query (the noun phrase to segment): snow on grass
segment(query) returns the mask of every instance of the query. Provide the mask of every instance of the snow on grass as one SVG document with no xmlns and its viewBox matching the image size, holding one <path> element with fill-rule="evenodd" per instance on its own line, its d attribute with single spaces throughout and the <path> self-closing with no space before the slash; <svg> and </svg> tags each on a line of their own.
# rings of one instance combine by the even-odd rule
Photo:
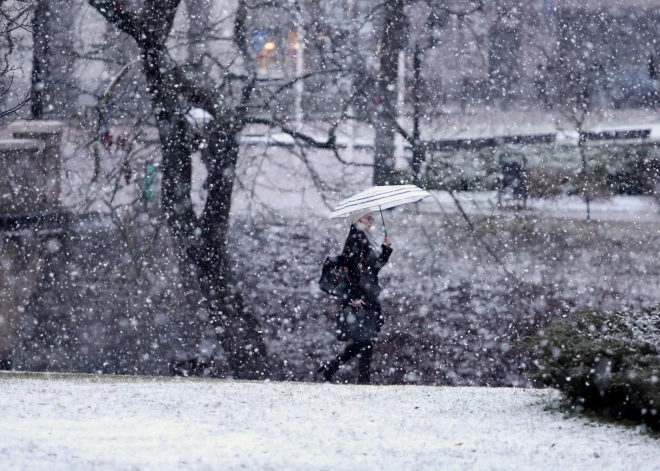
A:
<svg viewBox="0 0 660 471">
<path fill-rule="evenodd" d="M 650 469 L 660 462 L 660 448 L 656 439 L 636 433 L 633 429 L 592 423 L 580 418 L 566 418 L 551 409 L 557 402 L 556 392 L 546 390 L 402 386 L 345 386 L 314 384 L 242 382 L 134 377 L 47 375 L 0 373 L 0 466 L 1 470 L 154 469 L 356 470 L 369 469 L 416 470 L 599 470 Z"/>
<path fill-rule="evenodd" d="M 529 217 L 584 220 L 586 216 L 586 206 L 584 198 L 577 196 L 561 196 L 549 198 L 531 198 L 527 200 L 526 209 L 521 211 L 511 211 L 512 206 L 507 210 L 501 210 L 497 208 L 497 191 L 471 191 L 469 192 L 456 192 L 455 196 L 461 203 L 465 211 L 469 214 L 489 216 L 497 215 L 524 216 Z M 618 195 L 607 198 L 601 198 L 590 201 L 591 219 L 595 221 L 620 221 L 659 222 L 660 218 L 658 201 L 652 196 L 640 196 Z M 428 198 L 418 205 L 419 209 L 426 213 L 456 213 L 458 210 L 451 195 L 445 191 L 431 191 L 435 198 Z M 415 207 L 410 206 L 403 209 L 410 211 Z"/>
</svg>

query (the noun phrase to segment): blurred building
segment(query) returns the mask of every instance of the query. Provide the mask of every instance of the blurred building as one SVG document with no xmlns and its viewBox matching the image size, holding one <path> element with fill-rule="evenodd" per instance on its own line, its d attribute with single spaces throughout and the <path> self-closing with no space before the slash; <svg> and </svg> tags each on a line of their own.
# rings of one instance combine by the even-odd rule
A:
<svg viewBox="0 0 660 471">
<path fill-rule="evenodd" d="M 424 35 L 433 36 L 436 45 L 426 52 L 423 75 L 427 113 L 486 108 L 497 109 L 552 109 L 555 103 L 561 102 L 566 82 L 577 76 L 590 89 L 589 105 L 597 109 L 655 107 L 658 101 L 660 0 L 485 0 L 482 10 L 465 16 L 451 15 L 427 28 L 429 10 L 423 1 L 406 6 L 410 43 L 405 57 L 409 73 L 415 41 Z M 306 114 L 319 116 L 337 111 L 337 90 L 352 87 L 364 109 L 374 106 L 382 15 L 373 0 L 334 0 L 326 2 L 306 1 L 300 18 L 288 4 L 281 6 L 261 5 L 250 21 L 249 41 L 263 83 L 272 80 L 275 86 L 296 77 L 299 47 L 304 47 L 303 71 L 348 67 L 353 71 L 349 80 L 342 82 L 330 74 L 306 79 L 302 101 Z M 83 115 L 95 106 L 99 95 L 122 67 L 138 58 L 138 51 L 130 38 L 110 27 L 82 0 L 73 0 L 69 9 L 62 0 L 53 0 L 49 5 L 48 27 L 55 32 L 48 44 L 43 86 L 46 117 L 60 119 Z M 174 59 L 191 61 L 190 73 L 214 67 L 203 54 L 222 55 L 232 31 L 232 2 L 189 0 L 182 2 L 181 15 L 177 16 L 171 51 Z M 115 91 L 110 117 L 116 119 L 144 110 L 149 97 L 137 65 Z M 15 74 L 15 98 L 30 87 L 33 42 L 26 31 L 14 47 L 13 61 L 23 66 Z M 281 95 L 282 114 L 292 113 L 295 87 Z M 455 0 L 456 9 L 471 3 Z M 176 45 L 176 41 L 186 39 L 188 45 Z"/>
<path fill-rule="evenodd" d="M 486 2 L 484 10 L 466 19 L 455 19 L 442 33 L 445 42 L 434 53 L 433 65 L 427 73 L 431 90 L 442 90 L 442 94 L 430 93 L 429 99 L 440 98 L 444 104 L 465 107 L 489 106 L 502 109 L 513 107 L 549 109 L 562 100 L 571 81 L 576 80 L 589 91 L 589 106 L 595 109 L 655 107 L 658 103 L 660 21 L 660 0 L 634 0 L 623 2 L 612 0 L 491 0 Z"/>
</svg>

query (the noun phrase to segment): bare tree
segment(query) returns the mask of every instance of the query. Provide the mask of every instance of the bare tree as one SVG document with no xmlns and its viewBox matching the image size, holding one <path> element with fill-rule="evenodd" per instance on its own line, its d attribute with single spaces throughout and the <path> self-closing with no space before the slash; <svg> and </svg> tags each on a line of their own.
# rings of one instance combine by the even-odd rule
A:
<svg viewBox="0 0 660 471">
<path fill-rule="evenodd" d="M 13 89 L 14 81 L 13 73 L 17 70 L 17 65 L 12 63 L 11 58 L 15 48 L 16 37 L 15 36 L 20 30 L 29 31 L 29 3 L 16 1 L 0 0 L 0 45 L 0 90 L 0 102 L 6 105 L 0 109 L 0 124 L 5 119 L 15 115 L 28 101 L 28 96 L 15 98 L 10 101 Z"/>
<path fill-rule="evenodd" d="M 579 191 L 585 201 L 586 209 L 586 220 L 590 221 L 590 203 L 593 189 L 592 178 L 590 177 L 586 152 L 586 129 L 589 119 L 593 117 L 594 109 L 593 95 L 598 89 L 598 81 L 601 68 L 596 59 L 590 52 L 588 47 L 584 42 L 583 31 L 571 24 L 567 18 L 559 17 L 559 52 L 556 57 L 553 67 L 555 75 L 554 80 L 557 97 L 556 108 L 564 119 L 571 125 L 578 136 L 577 147 L 581 166 Z M 581 28 L 587 28 L 589 23 L 585 17 L 585 24 L 581 24 Z"/>
<path fill-rule="evenodd" d="M 212 2 L 209 0 L 186 0 L 186 5 L 188 12 L 187 19 L 188 17 L 188 62 L 195 64 L 201 65 L 202 57 L 205 52 L 204 41 L 207 36 L 212 32 L 210 18 Z"/>
<path fill-rule="evenodd" d="M 521 40 L 524 9 L 521 0 L 498 0 L 493 6 L 493 22 L 489 34 L 489 64 L 490 92 L 491 97 L 498 102 L 503 111 L 509 109 L 515 97 L 515 90 L 521 75 Z"/>
<path fill-rule="evenodd" d="M 202 68 L 175 61 L 168 47 L 168 40 L 173 33 L 174 18 L 183 0 L 145 0 L 138 2 L 119 0 L 88 0 L 90 4 L 110 23 L 133 38 L 140 52 L 140 62 L 152 102 L 162 157 L 161 201 L 167 222 L 177 246 L 180 264 L 194 264 L 202 292 L 207 300 L 211 321 L 227 354 L 230 367 L 238 378 L 263 378 L 269 374 L 268 359 L 258 319 L 248 310 L 234 284 L 228 244 L 229 213 L 239 151 L 238 135 L 249 124 L 260 124 L 279 127 L 307 144 L 336 151 L 335 134 L 339 121 L 332 127 L 326 141 L 321 141 L 289 128 L 267 110 L 276 109 L 277 95 L 291 88 L 302 76 L 274 88 L 270 79 L 260 77 L 256 60 L 250 47 L 249 28 L 257 13 L 278 6 L 247 0 L 238 0 L 235 12 L 224 20 L 233 22 L 230 36 L 209 32 L 209 38 L 223 43 L 217 54 L 210 55 L 211 47 L 203 55 L 209 65 Z M 200 146 L 208 175 L 206 185 L 208 192 L 201 216 L 195 214 L 191 199 L 192 175 L 192 155 Z M 204 117 L 202 126 L 194 126 L 189 120 L 191 108 L 197 108 Z M 333 73 L 328 68 L 322 73 Z"/>
<path fill-rule="evenodd" d="M 466 2 L 455 2 L 451 0 L 427 0 L 418 2 L 406 0 L 387 0 L 383 5 L 383 21 L 379 46 L 379 73 L 376 92 L 378 107 L 372 118 L 375 131 L 374 175 L 373 180 L 375 185 L 383 185 L 397 183 L 393 179 L 395 175 L 394 166 L 395 135 L 399 132 L 409 141 L 413 149 L 412 169 L 415 180 L 418 181 L 420 166 L 424 159 L 421 144 L 420 120 L 422 115 L 422 76 L 423 58 L 427 49 L 442 45 L 441 32 L 449 15 L 464 17 L 480 10 L 484 6 L 481 0 L 473 0 Z M 412 87 L 413 129 L 412 136 L 407 136 L 396 120 L 397 81 L 399 53 L 403 51 L 409 52 L 413 57 L 413 82 Z M 408 23 L 410 22 L 408 8 L 416 4 L 424 5 L 429 12 L 421 33 L 411 43 Z"/>
<path fill-rule="evenodd" d="M 32 17 L 33 45 L 32 78 L 32 87 L 31 114 L 33 119 L 42 119 L 44 105 L 43 101 L 46 77 L 48 66 L 47 62 L 50 55 L 49 51 L 48 30 L 49 23 L 48 19 L 49 15 L 47 0 L 36 0 Z"/>
<path fill-rule="evenodd" d="M 73 23 L 78 8 L 75 3 L 61 0 L 34 0 L 31 28 L 33 40 L 31 96 L 31 114 L 33 119 L 43 119 L 47 117 L 62 117 L 66 115 L 68 110 L 75 102 L 74 81 L 73 66 L 75 59 L 72 48 Z"/>
<path fill-rule="evenodd" d="M 397 93 L 396 85 L 398 70 L 399 53 L 404 50 L 407 44 L 406 24 L 407 20 L 404 9 L 406 4 L 405 0 L 386 0 L 384 7 L 384 17 L 379 48 L 379 72 L 377 84 L 377 109 L 372 119 L 375 130 L 374 153 L 374 166 L 373 179 L 374 185 L 384 185 L 398 183 L 393 180 L 395 175 L 394 169 L 395 165 L 394 153 L 395 147 L 396 124 L 395 124 L 397 113 L 396 107 Z"/>
<path fill-rule="evenodd" d="M 412 149 L 412 158 L 410 162 L 413 183 L 421 184 L 421 168 L 426 159 L 425 144 L 422 139 L 421 132 L 421 125 L 425 111 L 424 102 L 424 90 L 426 85 L 423 75 L 423 70 L 427 53 L 431 48 L 442 47 L 448 21 L 453 16 L 462 19 L 481 10 L 483 6 L 482 2 L 472 2 L 462 8 L 457 8 L 448 3 L 442 2 L 428 2 L 428 8 L 425 21 L 412 42 L 410 53 L 413 57 L 412 64 L 412 87 L 410 100 L 412 105 L 412 131 L 408 133 L 394 118 L 394 128 L 408 143 Z"/>
</svg>

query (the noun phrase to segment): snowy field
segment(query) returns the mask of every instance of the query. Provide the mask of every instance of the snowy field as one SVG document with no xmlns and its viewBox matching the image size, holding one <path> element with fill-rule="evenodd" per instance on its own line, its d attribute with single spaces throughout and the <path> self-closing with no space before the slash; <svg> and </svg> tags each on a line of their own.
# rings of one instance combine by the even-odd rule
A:
<svg viewBox="0 0 660 471">
<path fill-rule="evenodd" d="M 609 470 L 660 469 L 660 449 L 657 439 L 638 433 L 635 429 L 594 423 L 582 418 L 567 418 L 556 411 L 557 393 L 550 390 L 404 386 L 356 386 L 290 383 L 231 382 L 216 380 L 183 380 L 141 377 L 79 376 L 0 373 L 0 470 L 167 470 L 171 469 L 338 470 Z"/>
</svg>

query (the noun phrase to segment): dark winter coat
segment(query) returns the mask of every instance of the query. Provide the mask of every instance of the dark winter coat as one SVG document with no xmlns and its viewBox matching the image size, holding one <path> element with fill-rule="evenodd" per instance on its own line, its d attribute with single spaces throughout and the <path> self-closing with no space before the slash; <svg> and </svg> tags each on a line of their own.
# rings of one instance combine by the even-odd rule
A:
<svg viewBox="0 0 660 471">
<path fill-rule="evenodd" d="M 350 231 L 343 250 L 338 260 L 339 264 L 348 267 L 349 291 L 347 296 L 342 299 L 342 308 L 350 307 L 353 300 L 362 299 L 365 303 L 364 309 L 376 311 L 380 316 L 382 310 L 378 297 L 381 290 L 378 278 L 379 271 L 388 261 L 393 249 L 383 244 L 380 256 L 374 250 L 364 232 L 351 225 Z"/>
</svg>

